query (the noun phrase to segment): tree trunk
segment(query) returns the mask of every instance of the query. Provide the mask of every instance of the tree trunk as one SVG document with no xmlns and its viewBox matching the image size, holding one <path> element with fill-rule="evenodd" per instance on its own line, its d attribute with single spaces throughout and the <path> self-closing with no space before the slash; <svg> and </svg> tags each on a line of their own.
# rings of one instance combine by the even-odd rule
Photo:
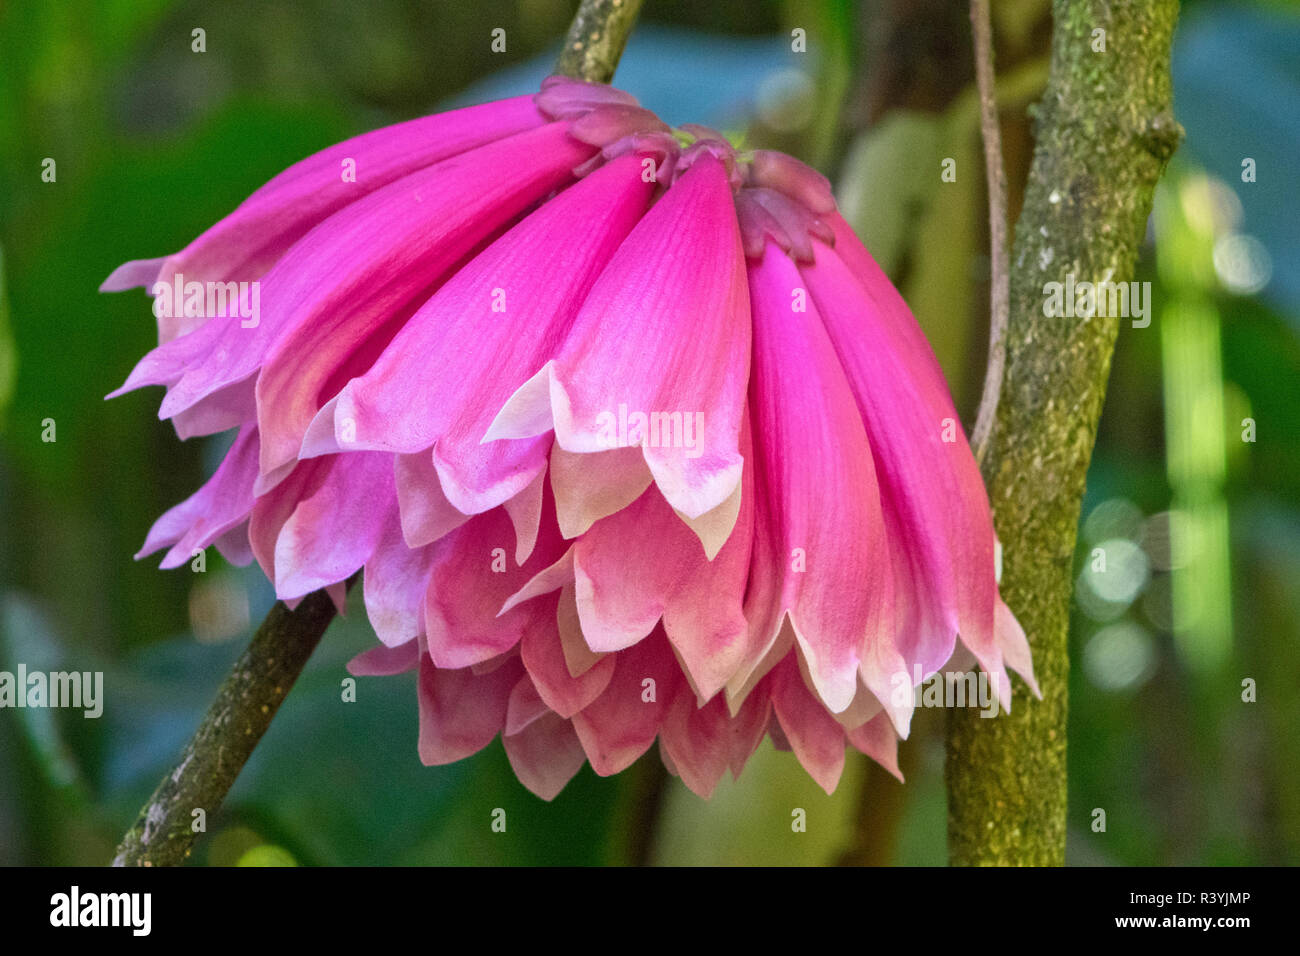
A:
<svg viewBox="0 0 1300 956">
<path fill-rule="evenodd" d="M 1003 556 L 1002 595 L 1028 633 L 1043 701 L 1018 692 L 1013 715 L 982 721 L 977 709 L 954 709 L 948 717 L 947 768 L 949 856 L 953 865 L 1059 865 L 1064 863 L 1067 819 L 1066 749 L 1068 673 L 1067 641 L 1076 527 L 1120 317 L 1045 317 L 1045 282 L 1130 281 L 1159 175 L 1182 138 L 1171 108 L 1170 47 L 1178 10 L 1177 0 L 1055 0 L 1051 73 L 1044 98 L 1037 108 L 1035 154 L 1011 258 L 1011 304 L 1006 368 L 995 429 L 984 468 Z"/>
</svg>

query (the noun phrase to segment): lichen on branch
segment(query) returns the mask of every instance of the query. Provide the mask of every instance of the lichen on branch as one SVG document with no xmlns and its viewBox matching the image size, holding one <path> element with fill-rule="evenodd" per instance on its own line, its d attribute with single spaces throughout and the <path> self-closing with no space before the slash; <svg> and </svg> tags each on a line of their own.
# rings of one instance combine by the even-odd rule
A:
<svg viewBox="0 0 1300 956">
<path fill-rule="evenodd" d="M 1011 257 L 1011 298 L 1005 371 L 994 431 L 983 467 L 1004 559 L 1001 593 L 1027 632 L 1044 700 L 1035 701 L 1018 688 L 1013 715 L 981 720 L 977 710 L 954 710 L 948 718 L 947 769 L 949 858 L 956 865 L 1061 865 L 1064 861 L 1067 815 L 1066 748 L 1069 613 L 1077 522 L 1120 321 L 1118 317 L 1069 318 L 1044 316 L 1044 285 L 1073 274 L 1075 281 L 1131 280 L 1157 180 L 1182 137 L 1171 105 L 1170 48 L 1178 11 L 1177 0 L 1055 0 L 1051 71 L 1044 98 L 1037 108 L 1035 153 Z"/>
</svg>

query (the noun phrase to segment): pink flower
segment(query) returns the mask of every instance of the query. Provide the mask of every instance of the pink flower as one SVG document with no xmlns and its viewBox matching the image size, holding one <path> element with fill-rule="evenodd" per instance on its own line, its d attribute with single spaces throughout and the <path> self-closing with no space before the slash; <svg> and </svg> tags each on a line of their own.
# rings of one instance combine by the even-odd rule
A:
<svg viewBox="0 0 1300 956">
<path fill-rule="evenodd" d="M 430 765 L 462 760 L 500 735 L 521 782 L 550 800 L 586 761 L 602 776 L 624 770 L 657 740 L 664 763 L 698 794 L 710 795 L 726 770 L 737 776 L 764 736 L 789 749 L 827 792 L 835 788 L 850 745 L 897 773 L 896 742 L 907 735 L 916 685 L 942 669 L 980 667 L 1009 709 L 1008 665 L 1035 689 L 1026 637 L 997 594 L 993 530 L 986 495 L 935 358 L 903 300 L 838 214 L 826 180 L 786 155 L 737 151 L 712 129 L 670 129 L 621 91 L 553 76 L 536 95 L 429 117 L 348 140 L 288 169 L 176 256 L 121 266 L 103 288 L 145 285 L 154 293 L 161 341 L 119 389 L 166 385 L 162 411 L 183 437 L 239 428 L 235 442 L 211 481 L 156 522 L 140 556 L 167 547 L 166 568 L 213 544 L 234 563 L 257 561 L 288 603 L 326 587 L 341 606 L 345 580 L 362 568 L 366 611 L 382 644 L 352 661 L 355 675 L 419 670 L 419 756 Z M 209 287 L 233 282 L 238 306 L 213 309 Z"/>
</svg>

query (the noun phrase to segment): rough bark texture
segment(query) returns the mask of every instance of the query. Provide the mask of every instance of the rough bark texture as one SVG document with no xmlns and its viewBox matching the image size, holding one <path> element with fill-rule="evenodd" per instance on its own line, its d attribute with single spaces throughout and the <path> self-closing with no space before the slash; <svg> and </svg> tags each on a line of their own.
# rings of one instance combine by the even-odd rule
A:
<svg viewBox="0 0 1300 956">
<path fill-rule="evenodd" d="M 207 819 L 213 817 L 336 613 L 324 590 L 308 595 L 294 611 L 277 602 L 219 689 L 217 696 L 174 768 L 162 780 L 123 839 L 112 863 L 116 866 L 166 866 L 183 864 L 198 834 L 194 832 L 195 810 L 202 809 Z"/>
<path fill-rule="evenodd" d="M 1014 714 L 994 720 L 980 719 L 975 709 L 954 709 L 949 718 L 947 768 L 950 862 L 957 865 L 1058 865 L 1064 862 L 1066 823 L 1067 636 L 1077 520 L 1119 323 L 1118 317 L 1045 318 L 1043 284 L 1074 274 L 1075 281 L 1130 280 L 1157 180 L 1182 136 L 1171 110 L 1170 47 L 1178 9 L 1176 0 L 1055 0 L 1051 76 L 1037 116 L 1035 156 L 1012 255 L 1011 305 L 1007 362 L 996 426 L 984 470 L 1005 559 L 1000 591 L 1028 633 L 1044 701 L 1034 701 L 1018 687 Z M 1097 29 L 1105 30 L 1105 52 L 1093 51 Z"/>
<path fill-rule="evenodd" d="M 593 82 L 610 83 L 642 4 L 644 0 L 583 0 L 564 41 L 564 45 L 556 65 L 556 73 L 578 78 Z"/>
</svg>

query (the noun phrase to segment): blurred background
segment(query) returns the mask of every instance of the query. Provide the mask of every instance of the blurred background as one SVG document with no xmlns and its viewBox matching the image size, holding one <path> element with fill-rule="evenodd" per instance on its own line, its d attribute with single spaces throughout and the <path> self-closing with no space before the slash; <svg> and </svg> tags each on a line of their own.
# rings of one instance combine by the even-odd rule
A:
<svg viewBox="0 0 1300 956">
<path fill-rule="evenodd" d="M 256 568 L 231 568 L 210 548 L 205 574 L 131 561 L 154 517 L 198 487 L 226 447 L 221 437 L 183 442 L 158 417 L 155 389 L 102 402 L 154 342 L 154 322 L 142 292 L 99 296 L 97 286 L 121 261 L 173 253 L 289 163 L 346 137 L 420 114 L 533 89 L 548 71 L 575 5 L 571 0 L 321 0 L 6 0 L 0 13 L 0 670 L 103 670 L 107 703 L 99 720 L 62 710 L 0 709 L 0 864 L 102 864 L 194 727 L 273 596 Z M 1150 326 L 1122 326 L 1080 529 L 1072 635 L 1069 862 L 1080 865 L 1300 863 L 1300 215 L 1300 16 L 1294 3 L 1187 1 L 1174 50 L 1175 109 L 1188 134 L 1160 190 L 1136 278 L 1154 286 Z M 347 620 L 336 622 L 193 856 L 194 864 L 657 863 L 944 863 L 943 713 L 921 710 L 902 752 L 905 787 L 853 754 L 837 794 L 827 798 L 788 755 L 764 745 L 738 784 L 727 780 L 707 804 L 655 771 L 655 751 L 616 779 L 583 772 L 550 805 L 516 783 L 499 742 L 456 766 L 426 769 L 417 760 L 414 679 L 361 679 L 356 704 L 339 701 L 345 661 L 375 641 L 357 601 Z M 936 348 L 969 427 L 983 374 L 988 292 L 987 223 L 967 8 L 962 0 L 648 0 L 615 81 L 671 123 L 700 122 L 801 157 L 831 176 L 846 214 L 910 302 Z M 1029 112 L 1046 81 L 1051 21 L 1048 0 L 993 0 L 999 91 L 1013 218 L 1033 151 Z M 790 833 L 791 806 L 808 809 L 808 833 Z M 489 831 L 494 807 L 508 809 L 508 833 Z M 506 52 L 492 52 L 490 32 L 506 29 Z M 806 30 L 807 52 L 791 51 L 794 29 Z M 957 162 L 954 183 L 938 176 L 947 158 Z M 1106 832 L 1093 830 L 1094 808 L 1106 810 Z"/>
</svg>

